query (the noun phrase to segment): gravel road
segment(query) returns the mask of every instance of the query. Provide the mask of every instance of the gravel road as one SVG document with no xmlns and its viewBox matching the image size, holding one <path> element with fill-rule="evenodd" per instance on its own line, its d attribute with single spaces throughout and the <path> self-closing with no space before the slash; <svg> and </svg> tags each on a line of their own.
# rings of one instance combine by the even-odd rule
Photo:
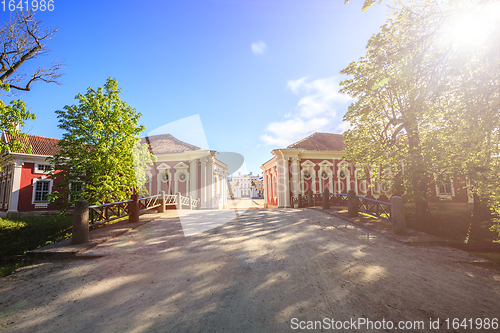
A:
<svg viewBox="0 0 500 333">
<path fill-rule="evenodd" d="M 373 331 L 394 331 L 401 323 L 410 331 L 432 331 L 431 322 L 442 331 L 447 327 L 446 319 L 478 318 L 483 323 L 496 317 L 500 319 L 500 267 L 460 251 L 438 247 L 409 247 L 367 232 L 336 217 L 311 209 L 250 209 L 223 226 L 185 238 L 179 218 L 161 218 L 102 244 L 84 253 L 101 258 L 48 262 L 20 269 L 10 276 L 0 279 L 0 331 L 5 332 L 293 332 L 310 331 L 363 332 L 370 328 L 362 320 L 371 321 Z M 207 214 L 211 212 L 186 211 L 181 214 Z"/>
</svg>

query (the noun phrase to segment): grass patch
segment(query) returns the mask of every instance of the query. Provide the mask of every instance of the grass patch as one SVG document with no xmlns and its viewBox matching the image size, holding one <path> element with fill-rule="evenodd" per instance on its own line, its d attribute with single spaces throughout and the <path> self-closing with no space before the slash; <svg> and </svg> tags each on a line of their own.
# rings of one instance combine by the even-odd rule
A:
<svg viewBox="0 0 500 333">
<path fill-rule="evenodd" d="M 50 215 L 44 216 L 25 217 L 16 219 L 0 219 L 0 256 L 15 255 L 20 255 L 45 245 L 49 244 L 71 237 L 72 227 L 72 216 L 66 215 Z"/>
<path fill-rule="evenodd" d="M 71 237 L 72 229 L 72 216 L 68 215 L 49 215 L 43 216 L 26 217 L 13 219 L 0 219 L 0 256 L 9 256 L 24 255 L 29 251 Z M 28 264 L 25 258 L 17 260 L 4 260 L 0 261 L 0 276 L 4 276 L 8 275 L 17 268 Z"/>
<path fill-rule="evenodd" d="M 411 207 L 405 208 L 405 217 L 407 227 L 433 235 L 445 239 L 450 243 L 491 243 L 498 239 L 498 235 L 488 229 L 494 222 L 486 222 L 481 225 L 474 222 L 470 211 L 466 209 L 448 209 L 445 207 L 430 209 L 431 219 L 428 221 L 416 221 L 414 217 L 415 212 L 415 208 Z"/>
</svg>

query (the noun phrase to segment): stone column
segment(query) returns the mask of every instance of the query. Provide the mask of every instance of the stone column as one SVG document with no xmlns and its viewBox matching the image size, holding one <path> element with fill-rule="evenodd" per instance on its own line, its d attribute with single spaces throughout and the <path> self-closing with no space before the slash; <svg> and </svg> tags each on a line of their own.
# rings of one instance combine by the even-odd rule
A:
<svg viewBox="0 0 500 333">
<path fill-rule="evenodd" d="M 290 179 L 289 175 L 290 171 L 289 163 L 287 158 L 286 157 L 283 161 L 283 169 L 284 173 L 283 177 L 284 185 L 284 204 L 285 208 L 289 208 L 290 206 Z"/>
<path fill-rule="evenodd" d="M 161 193 L 160 202 L 160 206 L 158 208 L 158 213 L 164 213 L 166 210 L 166 200 L 165 191 L 162 190 Z"/>
<path fill-rule="evenodd" d="M 15 161 L 13 165 L 13 169 L 11 175 L 11 190 L 9 191 L 10 197 L 7 214 L 6 212 L 7 217 L 15 217 L 19 216 L 18 206 L 21 175 L 22 167 L 24 163 L 19 161 Z M 33 187 L 33 192 L 35 189 Z"/>
<path fill-rule="evenodd" d="M 73 223 L 71 244 L 81 244 L 89 242 L 90 239 L 89 234 L 89 205 L 87 201 L 83 200 L 75 202 L 75 207 L 73 213 Z"/>
<path fill-rule="evenodd" d="M 192 196 L 190 195 L 188 196 L 189 200 L 189 209 L 192 210 Z"/>
<path fill-rule="evenodd" d="M 298 196 L 299 192 L 299 161 L 297 157 L 293 157 L 292 160 L 292 188 L 293 196 L 296 197 Z"/>
<path fill-rule="evenodd" d="M 391 197 L 391 217 L 392 231 L 396 234 L 406 234 L 406 227 L 404 209 L 403 198 L 395 196 Z"/>
<path fill-rule="evenodd" d="M 181 195 L 180 191 L 179 193 L 178 191 L 176 195 L 177 199 L 177 207 L 176 205 L 177 210 L 182 210 Z"/>
<path fill-rule="evenodd" d="M 322 208 L 324 209 L 328 209 L 330 208 L 329 197 L 329 192 L 328 188 L 325 187 L 322 194 Z"/>
<path fill-rule="evenodd" d="M 189 176 L 190 174 L 190 192 L 191 196 L 196 198 L 197 196 L 197 186 L 198 182 L 197 178 L 198 170 L 198 165 L 197 160 L 191 160 L 190 163 Z"/>
<path fill-rule="evenodd" d="M 358 199 L 354 190 L 349 190 L 348 193 L 348 216 L 351 217 L 357 217 L 358 215 Z"/>
<path fill-rule="evenodd" d="M 303 208 L 303 198 L 301 193 L 299 193 L 298 196 L 298 201 L 297 208 Z"/>
<path fill-rule="evenodd" d="M 139 200 L 138 202 L 139 197 L 137 194 L 133 194 L 131 197 L 132 202 L 129 202 L 129 222 L 133 223 L 138 222 L 139 222 Z"/>
<path fill-rule="evenodd" d="M 308 206 L 310 207 L 314 207 L 315 205 L 313 195 L 313 191 L 311 190 L 309 190 L 308 197 Z"/>
<path fill-rule="evenodd" d="M 213 208 L 214 186 L 214 167 L 213 163 L 214 163 L 212 154 L 208 158 L 206 169 L 207 169 L 207 173 L 206 177 L 207 181 L 206 198 L 206 208 L 211 209 Z"/>
<path fill-rule="evenodd" d="M 207 183 L 207 181 L 206 176 L 207 178 L 206 158 L 202 158 L 201 161 L 201 185 L 200 189 L 201 193 L 201 208 L 203 209 L 207 207 L 206 204 Z"/>
</svg>

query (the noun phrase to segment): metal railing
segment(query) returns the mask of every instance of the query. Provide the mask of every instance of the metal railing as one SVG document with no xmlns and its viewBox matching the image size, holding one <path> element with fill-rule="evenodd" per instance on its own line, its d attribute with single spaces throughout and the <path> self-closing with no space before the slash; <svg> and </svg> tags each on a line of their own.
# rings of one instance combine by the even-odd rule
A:
<svg viewBox="0 0 500 333">
<path fill-rule="evenodd" d="M 329 200 L 330 204 L 345 206 L 347 206 L 347 194 L 337 193 L 329 193 Z M 313 200 L 315 203 L 322 202 L 323 194 L 321 193 L 313 193 Z M 293 197 L 292 195 L 291 199 L 294 205 L 294 207 L 297 207 L 298 203 L 298 197 Z M 303 195 L 302 198 L 304 204 L 307 204 L 308 200 L 308 195 Z"/>
<path fill-rule="evenodd" d="M 329 201 L 331 204 L 343 206 L 347 206 L 348 202 L 348 196 L 347 194 L 337 193 L 329 193 Z"/>
<path fill-rule="evenodd" d="M 130 215 L 129 205 L 133 200 L 128 200 L 124 201 L 118 202 L 98 205 L 94 205 L 89 207 L 89 225 L 97 225 L 103 223 L 112 221 L 119 218 L 125 217 Z"/>
<path fill-rule="evenodd" d="M 356 201 L 357 210 L 366 214 L 379 218 L 390 220 L 391 216 L 391 203 L 381 201 L 364 197 L 359 196 L 355 196 L 357 203 Z M 348 206 L 348 194 L 338 193 L 329 193 L 329 203 L 335 205 Z M 323 197 L 323 193 L 313 193 L 313 200 L 315 203 L 322 202 Z M 298 204 L 298 197 L 292 197 L 292 202 L 296 208 Z M 303 195 L 303 202 L 307 208 L 308 195 Z"/>
<path fill-rule="evenodd" d="M 161 194 L 156 195 L 142 198 L 139 198 L 139 210 L 140 212 L 155 208 L 160 206 L 161 204 Z"/>
<path fill-rule="evenodd" d="M 357 200 L 357 207 L 358 211 L 359 211 L 372 216 L 388 220 L 392 219 L 391 218 L 391 203 L 380 201 L 373 199 L 365 198 L 367 197 L 356 196 Z"/>
</svg>

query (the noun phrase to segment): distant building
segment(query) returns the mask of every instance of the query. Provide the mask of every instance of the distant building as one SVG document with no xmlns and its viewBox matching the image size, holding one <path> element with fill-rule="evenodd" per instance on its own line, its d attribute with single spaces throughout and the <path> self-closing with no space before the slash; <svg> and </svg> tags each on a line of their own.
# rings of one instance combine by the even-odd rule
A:
<svg viewBox="0 0 500 333">
<path fill-rule="evenodd" d="M 245 198 L 263 198 L 264 191 L 263 190 L 263 180 L 262 176 L 254 175 L 250 171 L 250 173 L 242 176 L 240 172 L 237 176 L 233 175 L 228 178 L 228 198 L 238 199 Z"/>
</svg>

